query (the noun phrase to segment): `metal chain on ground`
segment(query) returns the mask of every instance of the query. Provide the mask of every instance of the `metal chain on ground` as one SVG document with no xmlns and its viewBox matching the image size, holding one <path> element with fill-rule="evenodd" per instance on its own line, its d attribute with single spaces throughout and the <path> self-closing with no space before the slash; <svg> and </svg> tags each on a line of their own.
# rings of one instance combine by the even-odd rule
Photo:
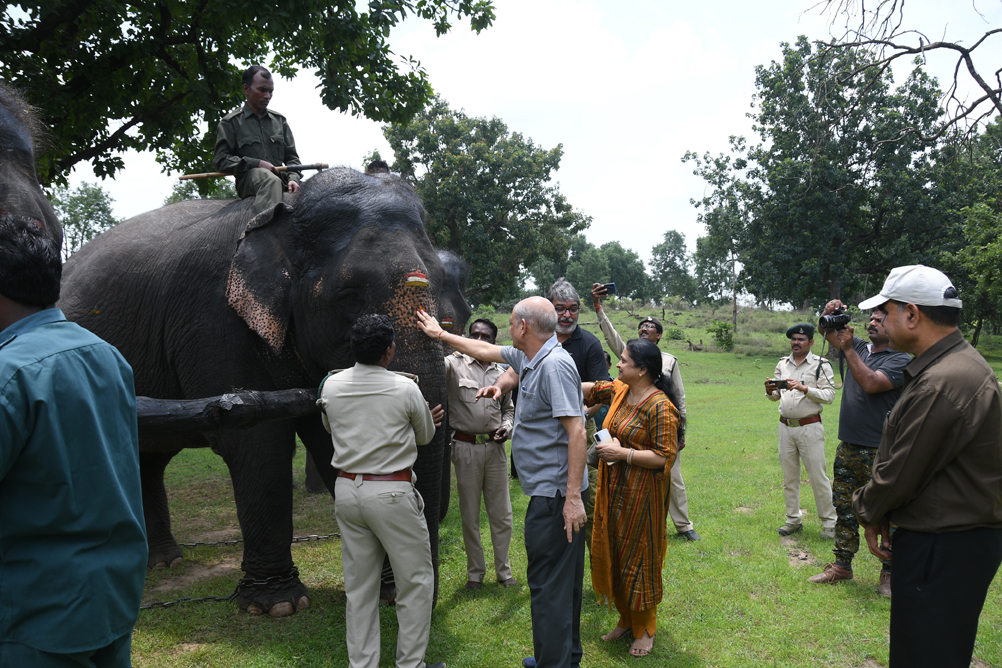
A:
<svg viewBox="0 0 1002 668">
<path fill-rule="evenodd" d="M 211 596 L 196 598 L 184 597 L 172 601 L 162 602 L 157 601 L 140 607 L 141 610 L 168 608 L 182 603 L 213 602 L 228 602 L 237 597 L 241 588 L 247 586 L 266 586 L 280 584 L 293 581 L 299 574 L 298 569 L 294 566 L 289 574 L 284 576 L 274 576 L 263 579 L 256 579 L 249 577 L 245 577 L 240 580 L 233 593 L 226 597 Z M 336 539 L 341 537 L 338 532 L 325 535 L 312 535 L 293 537 L 292 544 Z M 178 544 L 179 547 L 196 547 L 205 546 L 209 547 L 235 545 L 243 542 L 242 538 L 227 541 L 201 542 L 186 544 Z"/>
<path fill-rule="evenodd" d="M 233 546 L 242 543 L 244 539 L 234 539 L 229 540 L 210 542 L 179 543 L 177 547 L 184 547 L 188 548 L 203 547 Z M 291 541 L 292 544 L 336 539 L 341 537 L 339 533 L 333 533 L 325 535 L 318 535 L 314 534 L 303 536 L 293 537 Z"/>
</svg>

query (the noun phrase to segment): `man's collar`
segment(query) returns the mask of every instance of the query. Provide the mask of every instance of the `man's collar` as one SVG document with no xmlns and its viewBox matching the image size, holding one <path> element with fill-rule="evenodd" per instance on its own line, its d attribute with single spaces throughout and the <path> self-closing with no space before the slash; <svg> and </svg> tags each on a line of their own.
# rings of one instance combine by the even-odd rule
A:
<svg viewBox="0 0 1002 668">
<path fill-rule="evenodd" d="M 262 119 L 267 116 L 270 116 L 270 109 L 265 108 L 264 113 L 259 118 L 257 115 L 245 100 L 241 114 L 242 117 L 246 117 L 251 116 Z"/>
<path fill-rule="evenodd" d="M 575 322 L 575 327 L 570 336 L 570 340 L 580 340 L 582 337 L 581 328 L 579 324 Z"/>
<path fill-rule="evenodd" d="M 909 362 L 905 369 L 906 373 L 912 377 L 917 376 L 940 358 L 966 342 L 960 330 L 958 328 L 931 346 Z"/>
<path fill-rule="evenodd" d="M 65 321 L 66 318 L 59 308 L 47 308 L 19 320 L 2 331 L 0 331 L 0 341 L 5 341 L 13 337 L 36 328 L 43 325 L 55 322 Z"/>
<path fill-rule="evenodd" d="M 525 368 L 533 368 L 555 348 L 559 345 L 555 332 L 548 340 L 544 342 L 540 349 L 536 353 L 528 362 L 525 366 Z"/>
</svg>

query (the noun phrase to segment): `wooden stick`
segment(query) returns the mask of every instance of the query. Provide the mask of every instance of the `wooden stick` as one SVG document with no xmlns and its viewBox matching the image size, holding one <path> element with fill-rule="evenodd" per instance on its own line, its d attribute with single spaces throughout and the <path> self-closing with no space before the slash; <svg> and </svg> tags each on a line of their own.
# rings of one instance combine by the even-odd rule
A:
<svg viewBox="0 0 1002 668">
<path fill-rule="evenodd" d="M 316 392 L 308 388 L 278 391 L 240 391 L 219 396 L 190 400 L 177 400 L 137 397 L 137 406 L 139 433 L 144 436 L 167 436 L 190 435 L 223 428 L 248 428 L 267 421 L 294 418 L 312 414 L 319 420 L 319 410 L 316 405 Z"/>
<path fill-rule="evenodd" d="M 279 166 L 275 168 L 278 172 L 292 171 L 299 172 L 306 170 L 321 170 L 326 169 L 330 166 L 326 163 L 315 163 L 307 165 Z M 235 176 L 235 174 L 222 172 L 204 173 L 183 175 L 178 178 L 182 180 L 212 178 L 231 176 Z"/>
</svg>

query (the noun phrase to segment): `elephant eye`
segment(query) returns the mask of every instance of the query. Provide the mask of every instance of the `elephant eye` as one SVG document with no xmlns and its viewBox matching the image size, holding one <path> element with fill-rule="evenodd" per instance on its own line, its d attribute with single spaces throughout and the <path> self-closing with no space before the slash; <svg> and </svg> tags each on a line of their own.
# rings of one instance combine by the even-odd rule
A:
<svg viewBox="0 0 1002 668">
<path fill-rule="evenodd" d="M 335 301 L 338 308 L 348 318 L 354 320 L 363 312 L 366 304 L 363 291 L 358 289 L 344 289 L 339 292 L 335 298 Z"/>
</svg>

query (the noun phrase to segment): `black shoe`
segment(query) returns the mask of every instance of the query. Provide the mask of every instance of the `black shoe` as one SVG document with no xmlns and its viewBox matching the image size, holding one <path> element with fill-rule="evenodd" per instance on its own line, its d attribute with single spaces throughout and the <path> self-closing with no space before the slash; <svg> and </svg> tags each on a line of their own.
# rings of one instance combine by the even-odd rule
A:
<svg viewBox="0 0 1002 668">
<path fill-rule="evenodd" d="M 784 525 L 778 528 L 777 531 L 780 536 L 789 536 L 796 533 L 800 532 L 804 529 L 802 524 L 794 526 L 788 524 L 784 524 Z"/>
<path fill-rule="evenodd" d="M 446 663 L 444 662 L 438 662 L 440 663 L 430 664 L 425 663 L 425 668 L 447 668 Z"/>
<path fill-rule="evenodd" d="M 525 657 L 522 662 L 523 668 L 536 668 L 536 661 L 534 657 Z"/>
<path fill-rule="evenodd" d="M 683 537 L 688 541 L 693 542 L 701 540 L 700 535 L 694 530 L 690 530 L 685 532 L 679 532 L 679 535 Z"/>
</svg>

